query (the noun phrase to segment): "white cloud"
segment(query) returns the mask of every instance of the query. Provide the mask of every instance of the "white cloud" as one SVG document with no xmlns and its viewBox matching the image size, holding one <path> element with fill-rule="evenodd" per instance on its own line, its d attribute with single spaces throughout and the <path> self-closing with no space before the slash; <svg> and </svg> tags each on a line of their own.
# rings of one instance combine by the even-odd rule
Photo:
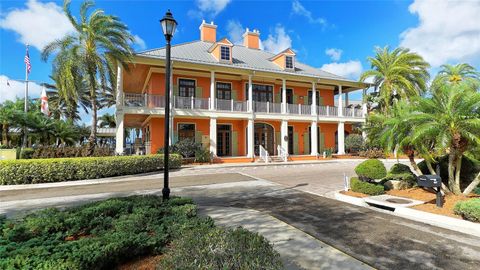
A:
<svg viewBox="0 0 480 270">
<path fill-rule="evenodd" d="M 266 50 L 271 52 L 276 53 L 280 52 L 288 48 L 291 48 L 292 43 L 292 39 L 290 37 L 286 32 L 284 27 L 280 25 L 277 25 L 274 30 L 274 33 L 268 35 L 267 39 L 262 41 L 261 46 Z"/>
<path fill-rule="evenodd" d="M 196 4 L 199 11 L 190 11 L 189 14 L 195 14 L 198 16 L 206 16 L 210 18 L 213 18 L 226 8 L 226 6 L 232 1 L 230 0 L 196 0 Z"/>
<path fill-rule="evenodd" d="M 136 45 L 136 47 L 140 50 L 145 50 L 146 48 L 146 44 L 144 40 L 137 35 L 132 36 L 134 37 L 134 45 Z"/>
<path fill-rule="evenodd" d="M 6 13 L 0 20 L 0 27 L 6 29 L 16 32 L 19 36 L 19 42 L 29 44 L 40 50 L 41 50 L 49 43 L 57 39 L 61 38 L 65 35 L 73 31 L 73 27 L 70 22 L 64 14 L 61 7 L 52 2 L 44 3 L 38 2 L 35 0 L 29 0 L 26 4 L 26 8 L 22 9 L 14 9 Z"/>
<path fill-rule="evenodd" d="M 17 81 L 9 79 L 6 75 L 0 75 L 0 102 L 4 102 L 6 100 L 15 100 L 17 97 L 22 98 L 24 97 L 25 85 L 24 81 Z M 28 86 L 29 96 L 31 98 L 37 98 L 41 95 L 42 87 L 38 84 L 33 82 L 29 82 Z"/>
<path fill-rule="evenodd" d="M 324 64 L 321 68 L 322 70 L 341 76 L 352 79 L 357 80 L 361 73 L 362 73 L 363 69 L 361 62 L 357 60 L 352 60 L 347 62 L 341 63 L 336 63 Z"/>
<path fill-rule="evenodd" d="M 400 45 L 409 48 L 423 56 L 433 67 L 437 67 L 445 63 L 463 61 L 471 62 L 480 59 L 480 1 L 446 1 L 424 0 L 415 0 L 409 7 L 410 13 L 418 15 L 419 19 L 419 25 L 413 28 L 409 28 L 400 35 L 401 40 Z"/>
<path fill-rule="evenodd" d="M 309 22 L 309 23 L 318 24 L 325 26 L 326 26 L 327 23 L 325 19 L 320 17 L 315 18 L 312 14 L 312 12 L 306 9 L 298 0 L 294 0 L 292 3 L 292 12 L 293 14 L 305 17 Z"/>
<path fill-rule="evenodd" d="M 230 41 L 234 43 L 235 44 L 242 44 L 243 42 L 243 35 L 245 31 L 245 30 L 239 21 L 235 20 L 228 20 L 226 29 L 227 27 L 228 34 Z"/>
<path fill-rule="evenodd" d="M 331 60 L 337 62 L 335 61 L 339 61 L 342 55 L 343 51 L 343 50 L 335 48 L 330 48 L 326 50 L 325 51 L 326 55 L 330 56 Z"/>
</svg>

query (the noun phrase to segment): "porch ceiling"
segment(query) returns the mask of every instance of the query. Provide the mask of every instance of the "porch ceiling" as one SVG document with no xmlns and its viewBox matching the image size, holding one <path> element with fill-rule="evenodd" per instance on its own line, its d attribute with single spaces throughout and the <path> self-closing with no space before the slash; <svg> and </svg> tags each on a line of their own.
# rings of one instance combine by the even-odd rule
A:
<svg viewBox="0 0 480 270">
<path fill-rule="evenodd" d="M 135 127 L 133 128 L 141 127 L 143 122 L 147 119 L 148 115 L 136 114 L 126 114 L 124 117 L 124 126 L 127 127 Z"/>
</svg>

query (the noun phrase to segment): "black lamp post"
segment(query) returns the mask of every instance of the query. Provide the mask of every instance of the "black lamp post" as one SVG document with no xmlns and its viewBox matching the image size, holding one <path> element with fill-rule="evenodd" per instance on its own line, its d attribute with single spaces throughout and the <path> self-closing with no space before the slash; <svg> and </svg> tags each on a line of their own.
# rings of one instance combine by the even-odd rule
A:
<svg viewBox="0 0 480 270">
<path fill-rule="evenodd" d="M 169 9 L 165 15 L 160 21 L 161 26 L 166 40 L 166 64 L 165 75 L 165 106 L 164 145 L 164 187 L 162 190 L 163 199 L 168 201 L 170 192 L 169 185 L 169 144 L 170 110 L 170 84 L 171 74 L 170 72 L 171 58 L 170 54 L 171 50 L 171 46 L 170 42 L 176 29 L 177 23 L 173 17 Z"/>
</svg>

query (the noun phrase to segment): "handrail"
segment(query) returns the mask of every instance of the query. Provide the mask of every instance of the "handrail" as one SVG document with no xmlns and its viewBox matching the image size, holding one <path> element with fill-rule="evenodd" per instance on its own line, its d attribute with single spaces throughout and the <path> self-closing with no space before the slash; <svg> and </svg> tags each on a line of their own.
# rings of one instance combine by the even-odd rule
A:
<svg viewBox="0 0 480 270">
<path fill-rule="evenodd" d="M 278 155 L 282 158 L 284 162 L 287 162 L 288 160 L 288 151 L 285 150 L 281 145 L 277 145 L 277 149 Z"/>
<path fill-rule="evenodd" d="M 267 150 L 266 152 L 266 149 L 261 145 L 259 145 L 259 150 L 260 160 L 265 161 L 263 162 L 268 163 L 269 161 L 269 155 Z"/>
</svg>

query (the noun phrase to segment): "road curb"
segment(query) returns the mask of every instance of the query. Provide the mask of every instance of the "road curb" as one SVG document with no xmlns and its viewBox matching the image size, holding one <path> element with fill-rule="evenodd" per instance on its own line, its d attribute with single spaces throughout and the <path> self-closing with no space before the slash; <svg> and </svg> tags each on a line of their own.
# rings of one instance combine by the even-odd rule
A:
<svg viewBox="0 0 480 270">
<path fill-rule="evenodd" d="M 470 235 L 480 237 L 480 225 L 473 222 L 427 212 L 404 207 L 398 207 L 393 211 L 380 210 L 375 207 L 368 205 L 364 199 L 346 195 L 340 193 L 340 191 L 336 191 L 334 194 L 334 199 L 344 202 L 378 211 L 379 211 L 410 220 L 427 224 L 434 226 Z"/>
</svg>

